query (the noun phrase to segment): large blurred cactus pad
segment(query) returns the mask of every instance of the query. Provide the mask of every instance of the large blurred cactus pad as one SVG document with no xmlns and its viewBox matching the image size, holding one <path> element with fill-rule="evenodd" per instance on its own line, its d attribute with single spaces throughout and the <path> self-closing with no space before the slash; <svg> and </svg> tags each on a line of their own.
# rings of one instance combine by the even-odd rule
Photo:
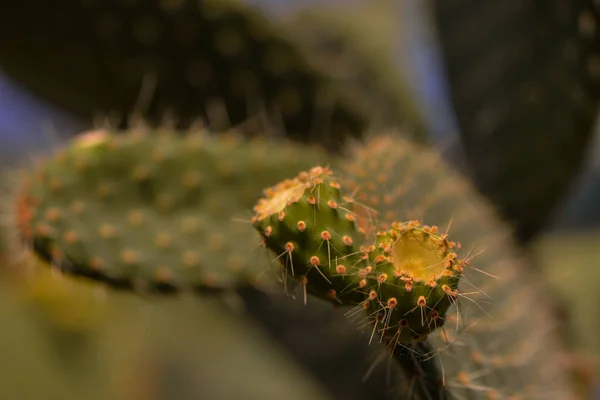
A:
<svg viewBox="0 0 600 400">
<path fill-rule="evenodd" d="M 395 132 L 371 137 L 367 142 L 354 146 L 340 167 L 347 176 L 340 182 L 356 192 L 356 201 L 364 208 L 371 211 L 360 218 L 369 222 L 376 221 L 378 229 L 389 229 L 392 221 L 417 218 L 437 226 L 461 244 L 462 250 L 471 261 L 464 269 L 455 306 L 449 310 L 442 329 L 427 338 L 434 350 L 424 358 L 439 356 L 438 361 L 443 367 L 446 386 L 451 398 L 473 398 L 478 399 L 519 397 L 565 399 L 572 390 L 567 374 L 560 367 L 565 351 L 556 325 L 552 297 L 544 281 L 526 269 L 520 254 L 511 239 L 509 231 L 502 225 L 490 206 L 481 198 L 470 184 L 430 149 L 414 145 Z M 411 386 L 404 381 L 402 391 L 412 391 Z"/>
<path fill-rule="evenodd" d="M 587 153 L 600 98 L 600 21 L 597 2 L 590 0 L 508 2 L 500 0 L 476 2 L 466 0 L 434 1 L 434 11 L 450 87 L 452 103 L 460 124 L 462 141 L 475 183 L 494 203 L 502 216 L 515 226 L 518 238 L 526 242 L 540 231 L 553 210 L 566 194 Z"/>
<path fill-rule="evenodd" d="M 341 97 L 326 69 L 319 70 L 311 66 L 294 42 L 277 24 L 249 5 L 234 0 L 168 1 L 74 1 L 51 2 L 36 0 L 0 4 L 0 67 L 11 77 L 41 97 L 83 118 L 89 118 L 96 112 L 117 112 L 122 118 L 139 111 L 148 121 L 159 122 L 163 116 L 173 115 L 181 126 L 188 126 L 195 118 L 203 117 L 219 128 L 225 124 L 238 125 L 253 117 L 268 116 L 270 121 L 296 139 L 315 139 L 333 146 L 346 135 L 359 136 L 370 116 Z M 245 124 L 252 132 L 253 126 Z"/>
<path fill-rule="evenodd" d="M 51 157 L 40 161 L 38 166 L 24 172 L 16 188 L 12 208 L 14 225 L 7 228 L 17 231 L 26 246 L 65 272 L 99 279 L 120 287 L 150 287 L 168 290 L 186 289 L 228 288 L 254 280 L 262 270 L 258 236 L 254 234 L 249 221 L 242 221 L 254 199 L 260 194 L 264 183 L 270 183 L 288 171 L 294 171 L 322 155 L 318 150 L 276 141 L 244 141 L 232 134 L 217 137 L 200 130 L 182 136 L 170 131 L 146 131 L 142 129 L 123 133 L 94 131 L 79 136 Z"/>
</svg>

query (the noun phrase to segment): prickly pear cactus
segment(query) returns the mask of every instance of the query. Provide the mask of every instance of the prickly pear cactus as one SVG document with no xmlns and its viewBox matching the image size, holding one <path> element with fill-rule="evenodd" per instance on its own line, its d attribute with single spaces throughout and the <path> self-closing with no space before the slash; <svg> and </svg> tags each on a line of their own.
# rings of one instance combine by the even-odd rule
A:
<svg viewBox="0 0 600 400">
<path fill-rule="evenodd" d="M 159 124 L 165 116 L 173 116 L 182 129 L 202 116 L 217 130 L 243 123 L 252 133 L 264 127 L 251 125 L 265 115 L 290 137 L 301 140 L 315 140 L 336 149 L 343 137 L 359 135 L 370 118 L 366 110 L 360 110 L 340 95 L 326 69 L 319 70 L 311 66 L 284 29 L 251 6 L 236 0 L 164 1 L 89 1 L 69 0 L 54 4 L 41 0 L 26 0 L 13 4 L 3 3 L 0 7 L 0 66 L 5 73 L 44 99 L 86 120 L 94 113 L 102 112 L 123 117 L 139 112 L 149 122 Z"/>
<path fill-rule="evenodd" d="M 510 234 L 499 222 L 490 208 L 469 185 L 446 165 L 430 150 L 417 147 L 394 133 L 372 137 L 364 144 L 358 144 L 352 148 L 340 169 L 345 174 L 340 183 L 356 192 L 356 202 L 371 212 L 360 218 L 382 230 L 393 228 L 392 221 L 418 218 L 441 227 L 462 245 L 472 263 L 464 266 L 455 302 L 438 333 L 429 335 L 427 341 L 432 347 L 431 354 L 420 354 L 422 358 L 437 357 L 441 366 L 439 378 L 447 389 L 450 398 L 524 398 L 565 399 L 572 395 L 570 384 L 560 365 L 564 353 L 552 312 L 552 300 L 543 281 L 524 268 L 518 251 L 510 239 Z M 400 382 L 398 391 L 409 398 L 414 386 L 409 382 Z"/>
<path fill-rule="evenodd" d="M 264 268 L 260 260 L 258 236 L 252 234 L 249 221 L 234 220 L 234 216 L 242 216 L 263 187 L 284 174 L 286 169 L 295 171 L 321 154 L 315 149 L 300 151 L 301 147 L 258 140 L 246 142 L 233 135 L 216 138 L 201 129 L 183 136 L 171 132 L 139 129 L 123 135 L 102 130 L 83 134 L 20 178 L 11 207 L 13 224 L 27 247 L 65 272 L 103 281 L 117 287 L 153 288 L 163 291 L 228 288 L 249 280 Z"/>
<path fill-rule="evenodd" d="M 349 301 L 354 314 L 384 338 L 402 369 L 403 378 L 395 380 L 400 397 L 427 399 L 442 386 L 450 398 L 486 398 L 515 396 L 566 399 L 571 391 L 560 370 L 562 350 L 557 341 L 544 284 L 521 268 L 517 252 L 489 208 L 434 155 L 392 135 L 372 138 L 367 144 L 356 146 L 339 169 L 342 180 L 338 182 L 327 168 L 316 168 L 268 191 L 255 209 L 254 222 L 267 246 L 279 253 L 284 272 L 304 285 L 311 282 L 311 293 L 334 302 Z M 261 189 L 292 175 L 283 165 L 297 170 L 321 163 L 317 154 L 293 146 L 287 153 L 273 143 L 248 142 L 226 137 L 215 138 L 203 132 L 186 136 L 142 130 L 125 135 L 97 131 L 80 137 L 20 178 L 12 206 L 12 231 L 18 231 L 28 247 L 70 273 L 90 277 L 119 286 L 150 286 L 161 290 L 229 288 L 270 267 L 268 262 L 244 263 L 239 270 L 213 261 L 226 260 L 207 235 L 187 243 L 180 225 L 170 225 L 183 216 L 202 217 L 211 234 L 221 232 L 229 238 L 233 228 L 223 222 L 251 208 Z M 241 251 L 245 261 L 253 249 L 259 249 L 259 235 L 252 237 L 250 212 L 244 229 L 232 250 Z M 182 266 L 182 255 L 191 250 L 203 249 L 210 263 Z M 346 263 L 343 279 L 336 280 L 340 257 L 357 257 L 350 250 L 359 245 L 358 265 Z M 253 168 L 255 159 L 262 160 L 267 185 L 250 180 L 260 175 Z M 396 224 L 392 221 L 410 221 L 417 216 L 444 231 L 414 223 Z M 165 226 L 179 241 L 155 240 Z M 131 218 L 131 204 L 144 209 L 143 218 Z M 108 258 L 110 265 L 89 262 L 94 257 Z M 175 248 L 169 265 L 161 256 Z M 466 251 L 465 262 L 451 253 Z M 288 242 L 294 242 L 291 254 L 283 252 Z M 350 283 L 352 298 L 341 296 Z M 192 180 L 187 172 L 207 173 Z M 133 258 L 123 257 L 125 249 L 133 249 Z M 248 197 L 242 195 L 245 183 L 250 186 Z M 150 221 L 150 229 L 133 229 Z M 306 222 L 306 229 L 298 230 L 299 220 Z M 206 272 L 213 273 L 215 278 L 206 280 Z M 434 261 L 434 269 L 421 270 Z M 158 267 L 168 265 L 168 275 Z M 102 229 L 103 224 L 112 224 L 114 228 Z M 123 228 L 129 235 L 118 235 Z M 438 360 L 443 368 L 432 365 Z"/>
<path fill-rule="evenodd" d="M 591 0 L 507 2 L 500 0 L 487 1 L 475 7 L 463 0 L 435 0 L 432 7 L 448 77 L 452 104 L 459 121 L 463 146 L 475 183 L 492 201 L 503 218 L 515 226 L 518 239 L 526 243 L 540 231 L 555 208 L 562 201 L 587 154 L 600 101 L 600 39 L 598 2 Z"/>
</svg>

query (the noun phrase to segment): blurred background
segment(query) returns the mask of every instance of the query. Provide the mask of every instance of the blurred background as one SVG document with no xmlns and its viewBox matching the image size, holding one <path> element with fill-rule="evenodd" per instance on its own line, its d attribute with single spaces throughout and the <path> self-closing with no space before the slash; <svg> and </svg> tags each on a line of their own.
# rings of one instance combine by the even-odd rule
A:
<svg viewBox="0 0 600 400">
<path fill-rule="evenodd" d="M 309 78 L 322 74 L 336 83 L 352 82 L 352 91 L 342 91 L 353 107 L 338 112 L 341 133 L 401 125 L 438 149 L 450 164 L 465 173 L 490 200 L 514 230 L 515 236 L 537 270 L 567 307 L 566 316 L 571 323 L 568 338 L 591 372 L 600 360 L 599 324 L 600 277 L 600 130 L 596 128 L 600 74 L 597 9 L 593 1 L 489 1 L 484 5 L 468 0 L 371 0 L 245 0 L 255 13 L 280 26 L 284 46 L 301 49 L 311 61 Z M 163 15 L 182 13 L 192 0 L 43 2 L 34 0 L 11 1 L 0 4 L 0 168 L 23 166 L 33 155 L 47 152 L 62 141 L 101 122 L 103 114 L 121 123 L 140 98 L 165 99 L 183 117 L 206 116 L 208 107 L 199 98 L 207 95 L 192 81 L 180 82 L 178 72 L 160 75 L 169 61 L 187 63 L 197 59 L 190 47 L 169 53 L 172 28 L 163 26 Z M 14 332 L 0 328 L 0 347 L 23 349 L 20 359 L 23 378 L 33 373 L 28 366 L 43 364 L 33 352 L 44 353 L 44 327 L 22 319 L 6 302 L 0 300 L 0 318 L 10 319 Z M 142 61 L 127 89 L 120 92 L 116 66 L 129 62 L 120 56 L 136 52 Z M 319 141 L 319 133 L 305 139 L 300 132 L 306 128 L 284 114 L 285 125 L 293 138 Z M 161 397 L 143 390 L 147 380 L 128 390 L 126 398 L 152 399 L 189 397 Z M 213 21 L 190 12 L 183 18 L 193 36 L 193 25 Z M 354 100 L 368 93 L 375 97 L 367 101 L 381 114 L 360 125 L 374 110 Z M 41 281 L 39 288 L 30 288 L 33 297 L 52 298 Z M 227 103 L 232 119 L 243 119 L 235 99 Z M 139 38 L 141 51 L 124 38 L 128 29 Z M 62 332 L 69 346 L 86 335 Z M 154 367 L 131 354 L 127 361 L 146 369 Z M 209 95 L 229 98 L 228 89 L 218 86 Z M 156 116 L 164 111 L 153 105 L 141 105 L 144 110 Z M 122 383 L 92 383 L 97 387 L 116 387 L 123 394 Z M 40 391 L 18 399 L 46 399 Z M 157 73 L 149 85 L 144 66 Z M 327 53 L 335 53 L 339 63 L 328 62 Z M 141 321 L 123 336 L 144 328 Z M 17 289 L 10 301 L 24 297 Z M 104 107 L 114 101 L 117 113 Z M 93 379 L 103 379 L 101 373 L 92 373 Z M 114 396 L 98 392 L 98 399 Z M 59 378 L 48 378 L 50 388 Z M 185 353 L 176 346 L 175 355 Z M 151 95 L 142 95 L 150 86 Z"/>
</svg>

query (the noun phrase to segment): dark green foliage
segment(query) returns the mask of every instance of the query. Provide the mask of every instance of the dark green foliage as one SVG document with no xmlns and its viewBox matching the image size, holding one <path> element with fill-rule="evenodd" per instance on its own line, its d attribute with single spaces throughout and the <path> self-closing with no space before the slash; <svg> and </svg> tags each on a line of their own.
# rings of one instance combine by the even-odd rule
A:
<svg viewBox="0 0 600 400">
<path fill-rule="evenodd" d="M 0 67 L 9 75 L 41 97 L 87 120 L 96 112 L 116 112 L 123 118 L 139 112 L 148 122 L 157 123 L 172 113 L 181 128 L 200 118 L 208 120 L 214 129 L 222 129 L 224 124 L 237 125 L 264 114 L 291 137 L 302 140 L 315 140 L 334 148 L 348 135 L 356 136 L 365 128 L 369 116 L 341 98 L 326 70 L 320 71 L 311 66 L 282 29 L 248 5 L 232 0 L 170 1 L 159 0 L 141 1 L 115 0 L 66 0 L 58 2 L 40 0 L 6 1 L 0 4 Z M 249 123 L 245 126 L 252 134 L 257 127 Z"/>
<path fill-rule="evenodd" d="M 437 0 L 434 9 L 451 91 L 452 103 L 460 124 L 462 141 L 475 183 L 494 203 L 503 217 L 516 227 L 516 234 L 521 241 L 527 241 L 538 233 L 555 207 L 564 197 L 585 158 L 597 112 L 600 93 L 600 35 L 597 2 L 590 0 L 549 1 L 541 0 L 511 2 L 499 0 L 481 2 L 469 0 Z"/>
</svg>

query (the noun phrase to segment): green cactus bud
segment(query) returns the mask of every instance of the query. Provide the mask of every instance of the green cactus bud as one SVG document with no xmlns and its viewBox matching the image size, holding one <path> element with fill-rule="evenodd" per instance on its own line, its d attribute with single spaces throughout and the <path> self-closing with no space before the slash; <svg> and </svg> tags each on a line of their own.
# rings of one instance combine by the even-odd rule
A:
<svg viewBox="0 0 600 400">
<path fill-rule="evenodd" d="M 369 255 L 371 269 L 364 271 L 368 274 L 361 281 L 360 286 L 364 288 L 368 294 L 368 299 L 364 304 L 370 318 L 381 333 L 388 337 L 393 344 L 422 340 L 430 333 L 443 325 L 446 313 L 458 296 L 458 283 L 465 264 L 452 250 L 457 244 L 447 241 L 447 235 L 436 235 L 437 227 L 420 227 L 417 221 L 407 223 L 393 223 L 390 230 L 377 233 L 376 243 Z"/>
<path fill-rule="evenodd" d="M 281 144 L 279 152 L 269 153 L 275 143 L 260 141 L 245 142 L 233 136 L 215 137 L 200 131 L 183 136 L 166 132 L 137 130 L 125 135 L 112 134 L 106 131 L 95 131 L 79 137 L 51 158 L 42 162 L 33 172 L 26 173 L 19 188 L 16 202 L 17 228 L 24 240 L 43 258 L 51 261 L 67 272 L 107 282 L 117 287 L 145 287 L 168 291 L 183 289 L 215 289 L 228 288 L 253 279 L 264 268 L 251 253 L 260 249 L 259 238 L 246 223 L 234 220 L 259 195 L 264 183 L 280 179 L 287 166 L 295 171 L 313 156 L 291 157 L 299 147 Z"/>
<path fill-rule="evenodd" d="M 353 202 L 351 198 L 342 196 L 339 185 L 328 168 L 314 167 L 308 172 L 301 172 L 295 179 L 286 180 L 275 186 L 266 190 L 266 197 L 261 199 L 255 207 L 254 225 L 263 237 L 265 245 L 279 256 L 282 263 L 285 282 L 290 276 L 302 283 L 305 293 L 313 294 L 323 299 L 330 299 L 340 304 L 345 304 L 362 300 L 363 296 L 354 282 L 345 277 L 365 262 L 360 247 L 364 242 L 364 235 L 361 229 L 356 223 L 354 213 L 348 210 L 348 205 Z"/>
</svg>

